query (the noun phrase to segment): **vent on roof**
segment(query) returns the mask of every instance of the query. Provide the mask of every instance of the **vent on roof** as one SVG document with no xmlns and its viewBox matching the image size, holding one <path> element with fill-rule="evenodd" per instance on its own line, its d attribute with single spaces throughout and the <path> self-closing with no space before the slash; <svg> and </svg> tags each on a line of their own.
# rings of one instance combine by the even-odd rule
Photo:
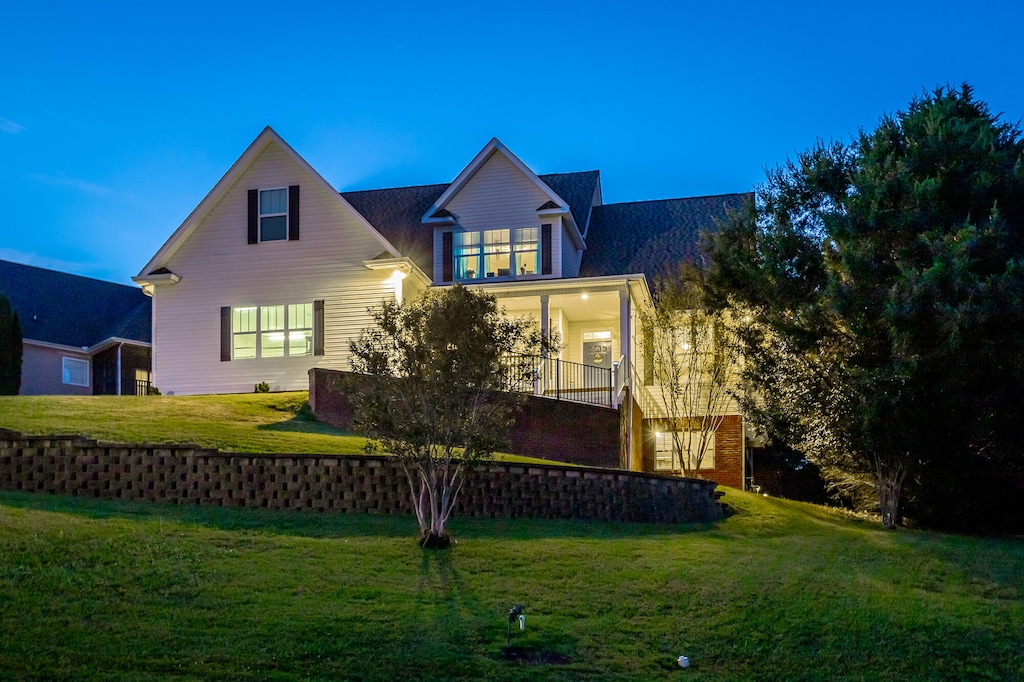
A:
<svg viewBox="0 0 1024 682">
<path fill-rule="evenodd" d="M 550 200 L 535 210 L 542 211 L 552 209 L 557 209 L 562 208 L 554 202 Z"/>
<path fill-rule="evenodd" d="M 430 218 L 454 218 L 453 214 L 446 209 L 442 208 L 432 214 Z"/>
</svg>

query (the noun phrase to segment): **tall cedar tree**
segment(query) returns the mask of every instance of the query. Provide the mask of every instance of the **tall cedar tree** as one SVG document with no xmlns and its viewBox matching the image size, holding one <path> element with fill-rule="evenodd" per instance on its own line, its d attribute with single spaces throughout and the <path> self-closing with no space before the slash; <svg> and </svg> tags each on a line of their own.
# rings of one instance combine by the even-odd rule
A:
<svg viewBox="0 0 1024 682">
<path fill-rule="evenodd" d="M 959 90 L 943 87 L 914 99 L 906 110 L 882 118 L 875 131 L 861 132 L 853 144 L 821 143 L 770 174 L 749 212 L 734 217 L 706 242 L 712 262 L 710 278 L 716 292 L 751 311 L 753 319 L 741 335 L 746 356 L 745 378 L 759 389 L 748 396 L 746 405 L 775 436 L 803 450 L 839 490 L 873 496 L 887 528 L 902 523 L 904 501 L 924 520 L 949 526 L 964 523 L 989 493 L 976 478 L 978 471 L 1019 474 L 1023 447 L 1019 422 L 1024 364 L 1024 148 L 1019 127 L 999 120 L 965 83 Z"/>
<path fill-rule="evenodd" d="M 508 361 L 510 354 L 532 355 L 549 352 L 552 339 L 546 339 L 532 321 L 505 317 L 493 296 L 456 286 L 428 291 L 421 299 L 401 305 L 389 301 L 371 312 L 376 323 L 350 345 L 352 370 L 359 374 L 351 383 L 349 394 L 356 411 L 356 423 L 378 448 L 397 457 L 406 475 L 420 529 L 419 541 L 422 547 L 442 548 L 451 543 L 447 526 L 468 466 L 491 457 L 494 451 L 506 445 L 508 434 L 524 398 L 505 389 L 531 381 L 531 376 L 515 376 L 516 371 L 532 374 L 532 364 Z"/>
<path fill-rule="evenodd" d="M 6 296 L 0 293 L 0 395 L 17 395 L 20 390 L 22 371 L 23 340 L 19 317 Z"/>
</svg>

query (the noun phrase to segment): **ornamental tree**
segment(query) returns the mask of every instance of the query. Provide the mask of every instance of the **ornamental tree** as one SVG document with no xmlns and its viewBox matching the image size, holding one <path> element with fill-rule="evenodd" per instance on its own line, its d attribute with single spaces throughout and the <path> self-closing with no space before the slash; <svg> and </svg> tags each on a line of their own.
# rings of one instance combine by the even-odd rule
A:
<svg viewBox="0 0 1024 682">
<path fill-rule="evenodd" d="M 352 382 L 350 394 L 356 414 L 356 423 L 371 439 L 372 446 L 397 457 L 407 477 L 420 530 L 419 545 L 438 549 L 450 545 L 447 525 L 468 467 L 489 457 L 504 445 L 524 397 L 504 389 L 521 383 L 525 377 L 509 376 L 518 368 L 532 371 L 532 365 L 506 362 L 509 355 L 547 353 L 553 340 L 545 338 L 532 320 L 507 318 L 492 295 L 474 292 L 458 284 L 444 289 L 429 290 L 418 300 L 401 305 L 390 301 L 370 311 L 376 323 L 350 345 L 352 370 L 361 375 Z"/>
<path fill-rule="evenodd" d="M 875 130 L 861 132 L 852 144 L 821 143 L 771 173 L 758 191 L 756 205 L 707 238 L 714 291 L 751 311 L 752 322 L 742 330 L 745 378 L 760 390 L 747 396 L 747 406 L 776 436 L 800 448 L 839 489 L 872 496 L 888 529 L 901 523 L 904 499 L 953 498 L 952 479 L 983 465 L 1017 468 L 1024 450 L 1017 425 L 1024 368 L 1024 191 L 1024 146 L 1019 128 L 992 114 L 965 84 L 958 90 L 943 87 L 914 99 L 906 110 L 882 118 Z"/>
</svg>

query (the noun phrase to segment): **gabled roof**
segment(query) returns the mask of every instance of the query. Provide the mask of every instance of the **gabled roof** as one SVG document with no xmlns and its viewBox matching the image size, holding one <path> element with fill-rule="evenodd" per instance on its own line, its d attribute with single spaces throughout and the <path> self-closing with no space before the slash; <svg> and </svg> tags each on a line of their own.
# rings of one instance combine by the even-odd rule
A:
<svg viewBox="0 0 1024 682">
<path fill-rule="evenodd" d="M 245 171 L 268 145 L 275 144 L 283 150 L 306 172 L 329 193 L 335 197 L 349 209 L 353 208 L 319 174 L 272 129 L 268 125 L 218 182 L 214 187 L 158 251 L 142 270 L 136 280 L 144 280 L 146 275 L 150 275 L 164 267 L 169 259 L 187 239 L 224 194 L 233 184 L 236 178 Z M 382 248 L 396 256 L 402 255 L 370 224 L 364 221 L 366 229 L 380 242 Z"/>
<path fill-rule="evenodd" d="M 716 229 L 715 221 L 724 219 L 728 211 L 738 211 L 754 199 L 751 192 L 700 197 L 608 204 L 594 207 L 587 239 L 588 247 L 581 262 L 580 277 L 588 277 L 627 273 L 644 273 L 653 288 L 659 275 L 673 275 L 682 261 L 694 261 L 699 257 L 698 246 L 700 231 Z"/>
<path fill-rule="evenodd" d="M 450 186 L 448 183 L 418 186 L 342 192 L 341 196 L 404 255 L 412 259 L 420 269 L 427 273 L 433 273 L 433 227 L 421 221 L 425 213 Z M 586 225 L 590 215 L 591 204 L 599 181 L 598 170 L 537 176 L 540 180 L 553 189 L 567 202 L 579 225 Z"/>
<path fill-rule="evenodd" d="M 112 338 L 147 343 L 151 342 L 151 300 L 138 288 L 11 262 L 0 260 L 0 292 L 7 296 L 18 314 L 24 339 L 79 348 L 93 346 Z"/>
<path fill-rule="evenodd" d="M 573 228 L 570 233 L 580 249 L 584 247 L 583 236 L 585 223 L 581 224 L 573 213 L 569 201 L 561 196 L 538 176 L 504 145 L 496 138 L 492 138 L 485 146 L 423 214 L 422 221 L 426 223 L 438 222 L 437 212 L 445 208 L 448 203 L 474 176 L 495 153 L 500 153 L 509 160 L 512 164 L 559 208 L 564 208 L 569 214 L 570 222 Z"/>
</svg>

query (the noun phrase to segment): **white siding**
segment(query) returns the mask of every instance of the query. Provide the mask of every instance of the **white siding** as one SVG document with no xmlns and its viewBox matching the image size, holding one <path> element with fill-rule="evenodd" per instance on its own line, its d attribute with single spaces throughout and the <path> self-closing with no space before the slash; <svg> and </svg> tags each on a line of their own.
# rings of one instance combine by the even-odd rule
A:
<svg viewBox="0 0 1024 682">
<path fill-rule="evenodd" d="M 550 199 L 532 180 L 527 177 L 500 151 L 496 151 L 480 167 L 477 171 L 452 198 L 446 207 L 456 218 L 456 230 L 478 230 L 537 226 L 549 222 L 553 224 L 552 237 L 552 277 L 560 277 L 562 264 L 560 253 L 561 232 L 557 215 L 554 219 L 538 218 L 537 209 Z M 434 282 L 443 282 L 443 263 L 442 232 L 452 228 L 436 229 L 434 237 Z"/>
<path fill-rule="evenodd" d="M 369 323 L 367 308 L 394 294 L 386 280 L 390 271 L 370 271 L 361 264 L 385 250 L 363 223 L 278 146 L 270 145 L 226 192 L 188 239 L 165 265 L 180 277 L 179 284 L 158 286 L 154 294 L 154 384 L 165 394 L 252 392 L 254 384 L 265 380 L 273 390 L 300 390 L 308 388 L 308 370 L 313 366 L 348 369 L 348 343 Z M 310 302 L 319 298 L 325 301 L 325 356 L 220 361 L 220 310 L 221 306 L 268 305 Z M 300 240 L 247 244 L 247 190 L 300 185 Z"/>
<path fill-rule="evenodd" d="M 553 225 L 553 232 L 557 231 L 560 235 L 559 239 L 552 238 L 555 241 L 559 241 L 561 246 L 560 254 L 561 271 L 566 278 L 573 277 L 578 277 L 582 254 L 581 250 L 577 249 L 569 233 L 573 229 L 568 221 L 562 221 L 560 228 L 558 224 Z"/>
</svg>

